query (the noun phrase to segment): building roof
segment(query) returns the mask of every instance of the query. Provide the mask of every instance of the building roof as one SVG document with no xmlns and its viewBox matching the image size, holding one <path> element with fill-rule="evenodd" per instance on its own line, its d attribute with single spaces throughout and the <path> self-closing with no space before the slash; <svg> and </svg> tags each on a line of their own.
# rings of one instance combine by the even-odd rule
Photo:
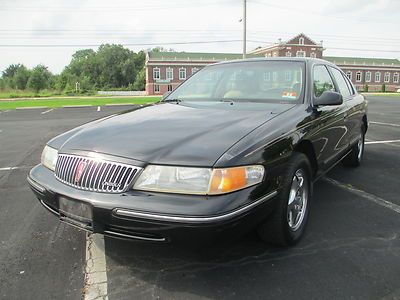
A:
<svg viewBox="0 0 400 300">
<path fill-rule="evenodd" d="M 229 60 L 242 59 L 242 54 L 234 53 L 206 53 L 184 52 L 155 52 L 153 51 L 148 53 L 149 60 L 158 60 L 156 61 L 162 60 L 171 61 L 175 60 L 184 61 L 194 61 L 192 60 L 201 61 L 201 60 L 208 61 L 218 61 Z M 259 57 L 259 55 L 247 54 L 247 57 L 251 58 L 254 57 Z"/>
<path fill-rule="evenodd" d="M 400 60 L 396 59 L 377 58 L 373 58 L 351 57 L 341 57 L 325 56 L 322 58 L 337 65 L 363 65 L 374 66 L 372 65 L 381 66 L 399 66 L 400 64 Z"/>
</svg>

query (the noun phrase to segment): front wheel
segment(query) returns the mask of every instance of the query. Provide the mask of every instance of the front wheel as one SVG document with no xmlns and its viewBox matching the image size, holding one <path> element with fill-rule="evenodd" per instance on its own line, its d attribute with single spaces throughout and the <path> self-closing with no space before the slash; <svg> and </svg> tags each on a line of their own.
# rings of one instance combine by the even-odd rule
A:
<svg viewBox="0 0 400 300">
<path fill-rule="evenodd" d="M 312 183 L 311 176 L 311 167 L 308 159 L 303 153 L 294 153 L 288 166 L 285 176 L 282 190 L 278 196 L 277 202 L 277 206 L 271 218 L 259 226 L 258 233 L 263 241 L 280 246 L 287 246 L 296 244 L 302 237 L 308 219 L 311 196 L 311 187 Z"/>
</svg>

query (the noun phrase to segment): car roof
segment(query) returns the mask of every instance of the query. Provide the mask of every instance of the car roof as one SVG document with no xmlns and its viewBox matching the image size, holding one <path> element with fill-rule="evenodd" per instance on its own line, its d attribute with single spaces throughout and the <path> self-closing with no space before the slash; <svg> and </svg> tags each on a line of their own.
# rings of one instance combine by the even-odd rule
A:
<svg viewBox="0 0 400 300">
<path fill-rule="evenodd" d="M 260 57 L 256 58 L 240 59 L 235 60 L 225 61 L 212 64 L 209 66 L 215 65 L 219 65 L 237 63 L 250 62 L 261 61 L 259 62 L 272 61 L 280 61 L 301 62 L 306 62 L 306 63 L 311 65 L 318 64 L 324 64 L 332 66 L 336 66 L 334 64 L 328 61 L 322 59 L 305 57 Z"/>
</svg>

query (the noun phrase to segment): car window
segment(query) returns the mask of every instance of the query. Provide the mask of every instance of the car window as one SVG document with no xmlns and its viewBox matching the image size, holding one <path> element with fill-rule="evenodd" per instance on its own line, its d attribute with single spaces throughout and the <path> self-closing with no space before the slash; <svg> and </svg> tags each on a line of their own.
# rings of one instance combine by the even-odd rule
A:
<svg viewBox="0 0 400 300">
<path fill-rule="evenodd" d="M 333 67 L 330 68 L 337 84 L 340 92 L 344 100 L 345 99 L 349 97 L 350 97 L 351 93 L 347 83 L 346 82 L 343 75 L 340 71 L 335 68 L 331 68 Z"/>
<path fill-rule="evenodd" d="M 304 86 L 304 72 L 305 66 L 303 62 L 280 61 L 255 61 L 253 62 L 241 62 L 215 65 L 204 68 L 196 73 L 169 95 L 167 99 L 180 99 L 184 101 L 223 101 L 262 102 L 285 103 L 302 103 Z"/>
<path fill-rule="evenodd" d="M 344 76 L 344 77 L 349 88 L 351 93 L 351 95 L 354 95 L 355 94 L 355 90 L 353 85 L 347 76 Z"/>
<path fill-rule="evenodd" d="M 316 65 L 313 70 L 314 74 L 313 75 L 314 81 L 313 86 L 314 84 L 314 93 L 315 97 L 317 97 L 321 96 L 324 91 L 333 91 L 335 90 L 333 82 L 329 73 L 325 66 L 321 65 Z"/>
</svg>

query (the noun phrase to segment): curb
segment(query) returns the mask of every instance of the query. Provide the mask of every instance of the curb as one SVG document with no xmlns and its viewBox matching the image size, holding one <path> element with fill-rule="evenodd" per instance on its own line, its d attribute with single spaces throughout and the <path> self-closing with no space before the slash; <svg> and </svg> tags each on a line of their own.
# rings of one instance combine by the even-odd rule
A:
<svg viewBox="0 0 400 300">
<path fill-rule="evenodd" d="M 38 106 L 34 107 L 17 107 L 16 110 L 20 110 L 35 109 L 45 109 L 49 107 L 47 106 Z"/>
<path fill-rule="evenodd" d="M 75 108 L 88 107 L 92 107 L 92 105 L 65 105 L 61 107 L 64 108 Z"/>
<path fill-rule="evenodd" d="M 108 104 L 105 104 L 105 106 L 123 106 L 132 105 L 136 105 L 138 104 L 128 103 L 112 103 Z"/>
</svg>

